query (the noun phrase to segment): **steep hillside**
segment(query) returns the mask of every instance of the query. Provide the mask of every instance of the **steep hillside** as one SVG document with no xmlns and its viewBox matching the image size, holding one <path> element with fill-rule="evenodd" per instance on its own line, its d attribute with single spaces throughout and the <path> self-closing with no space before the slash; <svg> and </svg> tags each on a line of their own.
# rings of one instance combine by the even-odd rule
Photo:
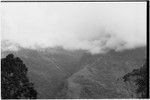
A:
<svg viewBox="0 0 150 100">
<path fill-rule="evenodd" d="M 21 49 L 17 51 L 13 51 L 9 50 L 2 51 L 2 57 L 5 57 L 7 54 L 12 53 L 21 58 L 29 69 L 29 71 L 28 75 L 31 81 L 35 84 L 35 88 L 38 92 L 38 98 L 114 98 L 131 97 L 131 93 L 127 90 L 126 84 L 124 84 L 120 78 L 125 74 L 132 71 L 134 68 L 138 68 L 140 64 L 142 64 L 146 54 L 145 47 L 141 48 L 139 48 L 131 50 L 127 50 L 120 52 L 111 51 L 105 54 L 98 54 L 92 55 L 84 50 L 68 51 L 61 48 L 49 48 L 45 50 L 34 50 L 22 48 Z"/>
<path fill-rule="evenodd" d="M 137 49 L 124 51 L 122 52 L 116 52 L 112 51 L 107 54 L 102 55 L 97 58 L 94 62 L 88 65 L 73 75 L 68 79 L 68 94 L 69 98 L 133 98 L 131 97 L 135 98 L 137 97 L 133 91 L 129 91 L 132 86 L 130 86 L 123 81 L 122 77 L 127 73 L 132 71 L 133 69 L 138 68 L 142 65 L 146 56 L 146 52 L 144 52 L 144 48 L 139 48 Z"/>
<path fill-rule="evenodd" d="M 29 77 L 34 84 L 35 82 L 35 86 L 38 92 L 38 98 L 57 98 L 56 95 L 56 94 L 60 95 L 61 94 L 56 92 L 62 91 L 58 88 L 60 87 L 61 89 L 64 83 L 67 84 L 65 80 L 69 77 L 74 73 L 82 69 L 82 63 L 80 59 L 82 59 L 82 55 L 85 53 L 82 51 L 74 51 L 74 52 L 61 49 L 62 48 L 52 48 L 52 51 L 49 47 L 49 52 L 48 50 L 44 51 L 40 51 L 22 48 L 18 51 L 4 51 L 2 52 L 3 56 L 1 57 L 5 57 L 7 54 L 12 53 L 16 56 L 20 57 L 24 62 L 28 68 L 29 69 L 28 74 Z M 50 52 L 53 51 L 54 51 L 55 49 L 55 52 Z"/>
</svg>

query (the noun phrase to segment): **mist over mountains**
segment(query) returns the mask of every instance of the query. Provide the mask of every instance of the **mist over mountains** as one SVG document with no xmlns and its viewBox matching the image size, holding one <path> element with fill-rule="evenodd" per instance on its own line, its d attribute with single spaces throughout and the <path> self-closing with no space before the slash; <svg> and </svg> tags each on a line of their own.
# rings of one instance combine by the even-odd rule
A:
<svg viewBox="0 0 150 100">
<path fill-rule="evenodd" d="M 9 54 L 15 57 L 25 64 L 28 69 L 28 76 L 30 80 L 34 85 L 37 92 L 37 98 L 42 99 L 88 99 L 115 98 L 139 98 L 141 95 L 136 93 L 137 86 L 133 82 L 133 77 L 129 77 L 130 81 L 125 82 L 123 78 L 126 74 L 131 72 L 135 69 L 139 69 L 145 61 L 146 57 L 146 2 L 82 2 L 54 2 L 50 3 L 3 3 L 2 8 L 1 27 L 2 31 L 1 42 L 1 58 L 5 58 Z M 144 71 L 146 67 L 143 67 Z"/>
<path fill-rule="evenodd" d="M 33 82 L 38 93 L 38 98 L 94 98 L 134 98 L 138 97 L 134 91 L 130 90 L 130 86 L 123 82 L 122 78 L 126 73 L 130 72 L 134 69 L 140 68 L 140 67 L 143 63 L 146 58 L 146 48 L 144 47 L 129 50 L 125 50 L 120 52 L 116 52 L 115 50 L 110 50 L 109 52 L 102 54 L 94 54 L 94 55 L 88 52 L 83 50 L 79 50 L 69 51 L 64 49 L 60 47 L 57 47 L 53 48 L 48 48 L 42 51 L 38 50 L 24 48 L 20 48 L 18 51 L 6 50 L 2 51 L 2 57 L 5 57 L 6 54 L 12 53 L 16 56 L 20 57 L 29 69 L 28 75 L 29 79 Z"/>
<path fill-rule="evenodd" d="M 8 40 L 18 44 L 25 48 L 36 49 L 37 47 L 41 48 L 45 48 L 59 46 L 65 49 L 70 50 L 79 50 L 77 49 L 87 50 L 93 54 L 98 53 L 103 53 L 109 49 L 121 50 L 130 49 L 138 47 L 145 46 L 146 44 L 146 4 L 145 2 L 123 3 L 105 3 L 101 2 L 99 3 L 95 2 L 91 3 L 79 3 L 81 2 L 75 3 L 67 2 L 69 3 L 59 3 L 37 4 L 31 4 L 33 3 L 27 4 L 2 4 L 2 40 Z"/>
</svg>

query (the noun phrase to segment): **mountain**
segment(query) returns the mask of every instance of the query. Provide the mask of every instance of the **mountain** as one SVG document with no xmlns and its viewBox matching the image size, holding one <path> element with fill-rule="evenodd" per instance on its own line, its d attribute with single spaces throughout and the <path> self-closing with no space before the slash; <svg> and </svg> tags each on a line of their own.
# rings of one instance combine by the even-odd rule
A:
<svg viewBox="0 0 150 100">
<path fill-rule="evenodd" d="M 62 84 L 62 80 L 63 81 L 69 77 L 74 73 L 78 71 L 78 70 L 82 68 L 82 62 L 79 60 L 83 58 L 82 57 L 83 51 L 78 51 L 74 52 L 70 51 L 65 51 L 64 53 L 63 51 L 59 52 L 60 51 L 59 49 L 57 53 L 50 52 L 50 49 L 47 53 L 47 51 L 40 51 L 28 49 L 23 48 L 17 51 L 3 51 L 2 54 L 4 58 L 7 54 L 12 53 L 16 56 L 20 57 L 28 68 L 28 75 L 31 80 L 34 83 L 39 95 L 38 94 L 38 98 L 55 98 L 56 95 L 55 95 L 58 89 L 57 88 Z M 58 48 L 54 48 L 57 49 L 54 51 L 57 51 Z"/>
<path fill-rule="evenodd" d="M 137 48 L 139 49 L 132 50 L 128 50 L 121 52 L 116 52 L 112 51 L 107 54 L 102 55 L 97 58 L 97 60 L 89 65 L 88 65 L 81 70 L 71 76 L 68 80 L 69 93 L 68 91 L 69 98 L 96 98 L 94 99 L 103 98 L 134 98 L 138 97 L 135 93 L 135 91 L 132 91 L 131 88 L 130 84 L 126 84 L 123 80 L 122 78 L 126 73 L 130 72 L 134 69 L 141 67 L 140 64 L 141 66 L 144 62 L 145 54 L 147 53 L 141 52 L 145 50 L 142 48 Z"/>
<path fill-rule="evenodd" d="M 60 47 L 56 47 L 52 48 L 47 48 L 43 50 L 36 50 L 24 48 L 19 48 L 19 50 L 14 50 L 8 49 L 10 50 L 4 49 L 1 53 L 4 58 L 7 54 L 12 53 L 16 56 L 20 57 L 28 68 L 28 76 L 32 82 L 33 82 L 38 93 L 38 98 L 44 99 L 49 98 L 85 98 L 130 98 L 134 97 L 135 98 L 137 97 L 135 93 L 130 88 L 130 84 L 126 84 L 122 79 L 122 78 L 125 74 L 130 72 L 134 69 L 139 68 L 146 58 L 146 48 L 144 47 L 128 50 L 117 52 L 113 50 L 111 50 L 107 53 L 103 54 L 95 54 L 93 55 L 83 50 L 79 50 L 69 51 L 64 49 Z"/>
</svg>

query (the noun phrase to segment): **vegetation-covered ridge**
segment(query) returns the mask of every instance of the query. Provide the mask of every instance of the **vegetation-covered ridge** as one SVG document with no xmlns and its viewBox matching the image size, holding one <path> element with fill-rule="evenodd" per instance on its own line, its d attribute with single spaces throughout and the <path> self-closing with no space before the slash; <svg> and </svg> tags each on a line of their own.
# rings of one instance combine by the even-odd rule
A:
<svg viewBox="0 0 150 100">
<path fill-rule="evenodd" d="M 85 51 L 71 51 L 63 50 L 56 48 L 50 48 L 46 51 L 42 51 L 27 49 L 21 49 L 17 51 L 2 51 L 2 55 L 3 55 L 1 60 L 8 58 L 8 55 L 13 53 L 12 61 L 16 63 L 16 58 L 18 57 L 23 62 L 19 65 L 25 64 L 28 71 L 24 71 L 27 73 L 27 77 L 30 82 L 34 83 L 34 88 L 37 92 L 36 98 L 41 99 L 72 99 L 70 98 L 77 99 L 98 99 L 107 98 L 105 99 L 112 98 L 143 98 L 139 96 L 142 94 L 136 93 L 137 86 L 134 81 L 134 77 L 129 78 L 130 81 L 124 81 L 123 77 L 128 73 L 130 73 L 135 69 L 139 69 L 144 64 L 144 60 L 146 56 L 146 51 L 145 47 L 143 48 L 138 48 L 130 50 L 120 51 L 122 52 L 111 51 L 105 54 L 98 54 L 92 55 Z M 31 97 L 18 96 L 17 98 L 29 98 Z M 6 95 L 5 88 L 2 95 Z M 10 95 L 9 98 L 13 98 Z M 6 65 L 8 66 L 10 64 L 10 63 Z M 7 86 L 6 89 L 8 92 Z M 15 64 L 15 68 L 17 68 Z"/>
</svg>

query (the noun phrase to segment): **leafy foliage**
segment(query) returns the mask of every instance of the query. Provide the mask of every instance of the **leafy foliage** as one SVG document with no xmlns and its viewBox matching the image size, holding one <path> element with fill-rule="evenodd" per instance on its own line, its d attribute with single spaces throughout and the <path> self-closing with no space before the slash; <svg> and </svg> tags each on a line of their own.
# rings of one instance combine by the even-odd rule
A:
<svg viewBox="0 0 150 100">
<path fill-rule="evenodd" d="M 1 59 L 1 88 L 2 90 L 1 94 L 3 99 L 18 99 L 22 98 L 23 100 L 23 98 L 32 99 L 36 99 L 37 95 L 37 93 L 34 88 L 33 85 L 33 83 L 29 82 L 29 79 L 27 77 L 27 73 L 28 69 L 27 68 L 21 59 L 17 57 L 15 58 L 13 54 L 8 54 L 6 58 Z"/>
<path fill-rule="evenodd" d="M 139 97 L 143 98 L 147 98 L 148 96 L 147 90 L 148 86 L 147 82 L 148 78 L 147 68 L 147 64 L 145 61 L 145 63 L 141 68 L 133 70 L 131 73 L 126 74 L 123 78 L 125 82 L 128 81 L 129 81 L 130 77 L 136 77 L 135 81 L 134 79 L 135 84 L 137 87 L 136 92 L 137 94 L 141 94 L 141 96 Z"/>
</svg>

